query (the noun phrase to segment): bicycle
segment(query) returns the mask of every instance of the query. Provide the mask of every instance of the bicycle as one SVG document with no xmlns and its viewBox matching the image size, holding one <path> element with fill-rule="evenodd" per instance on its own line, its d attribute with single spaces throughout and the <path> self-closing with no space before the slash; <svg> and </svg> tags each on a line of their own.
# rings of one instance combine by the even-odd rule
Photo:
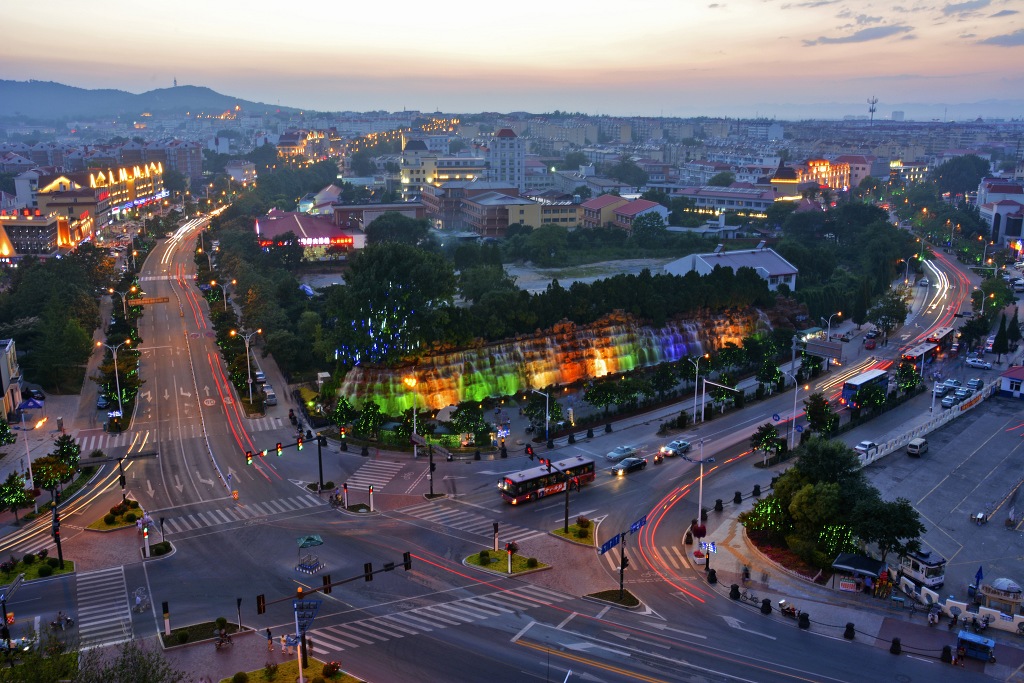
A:
<svg viewBox="0 0 1024 683">
<path fill-rule="evenodd" d="M 741 595 L 741 599 L 748 601 L 756 605 L 760 605 L 761 601 L 758 597 L 748 590 L 744 590 Z"/>
</svg>

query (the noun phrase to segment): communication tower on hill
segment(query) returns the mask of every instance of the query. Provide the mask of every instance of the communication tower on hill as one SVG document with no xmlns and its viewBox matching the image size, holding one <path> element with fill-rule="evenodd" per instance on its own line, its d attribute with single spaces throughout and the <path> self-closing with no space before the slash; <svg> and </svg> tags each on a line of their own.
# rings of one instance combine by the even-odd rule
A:
<svg viewBox="0 0 1024 683">
<path fill-rule="evenodd" d="M 870 118 L 869 125 L 873 125 L 873 118 L 875 113 L 877 109 L 878 98 L 873 96 L 866 101 L 869 105 L 869 112 Z"/>
</svg>

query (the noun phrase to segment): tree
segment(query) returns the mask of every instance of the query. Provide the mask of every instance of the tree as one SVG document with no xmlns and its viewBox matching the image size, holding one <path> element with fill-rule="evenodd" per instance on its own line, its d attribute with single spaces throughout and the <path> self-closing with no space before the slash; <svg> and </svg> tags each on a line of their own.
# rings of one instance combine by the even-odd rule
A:
<svg viewBox="0 0 1024 683">
<path fill-rule="evenodd" d="M 51 679 L 66 678 L 77 683 L 185 683 L 192 680 L 191 674 L 176 669 L 170 664 L 161 650 L 156 647 L 143 645 L 141 641 L 130 640 L 120 644 L 114 658 L 96 648 L 79 655 L 79 669 L 74 674 Z"/>
<path fill-rule="evenodd" d="M 775 425 L 771 423 L 761 424 L 751 438 L 750 443 L 752 449 L 762 451 L 766 458 L 776 445 L 779 437 L 779 432 Z"/>
<path fill-rule="evenodd" d="M 855 394 L 852 400 L 855 407 L 859 409 L 867 408 L 873 411 L 878 411 L 884 404 L 886 400 L 886 390 L 877 385 L 870 385 L 862 388 Z"/>
<path fill-rule="evenodd" d="M 989 174 L 989 161 L 973 154 L 968 154 L 951 159 L 937 166 L 931 174 L 939 193 L 949 192 L 953 194 L 965 194 L 977 189 L 982 178 Z"/>
<path fill-rule="evenodd" d="M 997 353 L 997 362 L 1001 362 L 1002 355 L 1009 353 L 1009 344 L 1007 326 L 1007 319 L 1004 312 L 1001 316 L 999 327 L 993 340 L 992 351 Z"/>
<path fill-rule="evenodd" d="M 631 186 L 635 188 L 639 188 L 647 184 L 648 180 L 648 174 L 640 168 L 637 164 L 624 155 L 618 162 L 610 167 L 607 172 L 610 177 L 620 182 Z"/>
<path fill-rule="evenodd" d="M 1007 326 L 1007 338 L 1010 345 L 1014 348 L 1021 339 L 1020 322 L 1018 316 L 1018 311 L 1015 307 L 1013 316 Z"/>
<path fill-rule="evenodd" d="M 552 424 L 561 421 L 562 417 L 561 407 L 554 398 L 550 399 L 540 394 L 531 392 L 526 406 L 523 407 L 523 414 L 529 418 L 531 422 L 543 426 Z M 545 419 L 545 410 L 548 410 L 547 421 Z"/>
<path fill-rule="evenodd" d="M 71 435 L 67 434 L 63 434 L 56 439 L 54 451 L 50 455 L 72 470 L 78 469 L 81 451 L 81 447 Z"/>
<path fill-rule="evenodd" d="M 906 287 L 899 287 L 888 290 L 881 298 L 868 312 L 867 319 L 882 331 L 886 338 L 898 327 L 904 323 L 911 309 L 907 302 L 908 292 Z"/>
<path fill-rule="evenodd" d="M 15 443 L 17 438 L 13 433 L 8 423 L 4 420 L 0 420 L 0 446 L 7 445 Z"/>
<path fill-rule="evenodd" d="M 19 522 L 18 515 L 18 509 L 28 505 L 31 501 L 31 495 L 26 489 L 26 483 L 22 475 L 16 471 L 12 471 L 4 482 L 0 486 L 0 509 L 13 511 L 16 518 L 16 526 Z"/>
<path fill-rule="evenodd" d="M 670 390 L 675 387 L 679 379 L 674 368 L 672 363 L 662 363 L 656 366 L 650 377 L 650 383 L 653 390 L 663 399 L 666 393 Z"/>
<path fill-rule="evenodd" d="M 603 408 L 605 415 L 607 415 L 609 407 L 617 403 L 617 393 L 614 381 L 605 379 L 592 382 L 585 387 L 583 397 L 586 402 L 597 408 Z"/>
<path fill-rule="evenodd" d="M 638 245 L 645 247 L 650 247 L 657 246 L 662 240 L 667 233 L 664 219 L 657 213 L 653 211 L 649 211 L 638 216 L 631 222 L 631 235 Z"/>
<path fill-rule="evenodd" d="M 917 371 L 915 364 L 902 361 L 897 369 L 896 376 L 897 385 L 902 392 L 906 393 L 911 391 L 918 386 L 922 379 L 921 375 Z"/>
<path fill-rule="evenodd" d="M 865 543 L 877 544 L 883 563 L 889 553 L 894 551 L 901 556 L 920 547 L 919 537 L 927 530 L 921 522 L 918 513 L 909 500 L 901 497 L 891 502 L 881 501 L 876 492 L 875 496 L 865 496 L 855 505 L 853 518 L 855 534 Z"/>
<path fill-rule="evenodd" d="M 44 456 L 33 461 L 33 478 L 36 485 L 51 492 L 52 497 L 56 498 L 56 491 L 61 483 L 69 479 L 74 472 L 63 463 L 51 456 Z"/>
<path fill-rule="evenodd" d="M 735 182 L 735 175 L 732 173 L 727 171 L 723 171 L 711 177 L 707 182 L 707 186 L 722 187 L 728 187 Z"/>
<path fill-rule="evenodd" d="M 587 166 L 591 163 L 583 152 L 573 151 L 567 153 L 560 165 L 561 170 L 577 170 L 582 166 Z"/>
<path fill-rule="evenodd" d="M 366 228 L 366 236 L 367 244 L 379 244 L 383 242 L 392 242 L 406 244 L 415 246 L 420 244 L 429 233 L 430 225 L 426 219 L 416 219 L 394 211 L 389 211 L 374 219 Z"/>
<path fill-rule="evenodd" d="M 486 421 L 479 403 L 469 401 L 461 402 L 451 416 L 450 422 L 457 433 L 479 434 L 488 430 L 489 426 Z"/>
<path fill-rule="evenodd" d="M 803 402 L 808 425 L 811 430 L 825 436 L 831 434 L 838 425 L 839 416 L 835 414 L 823 393 L 817 392 L 808 396 Z"/>
<path fill-rule="evenodd" d="M 377 435 L 384 421 L 384 416 L 379 405 L 371 400 L 364 403 L 354 427 L 359 433 L 367 437 L 372 437 Z"/>
<path fill-rule="evenodd" d="M 572 195 L 580 197 L 583 202 L 591 198 L 593 195 L 591 188 L 587 185 L 580 185 L 574 189 Z"/>
<path fill-rule="evenodd" d="M 340 395 L 331 413 L 331 419 L 334 424 L 340 427 L 350 424 L 358 417 L 359 413 L 351 404 L 345 396 Z"/>
<path fill-rule="evenodd" d="M 759 383 L 761 387 L 766 387 L 769 394 L 771 393 L 771 388 L 776 384 L 783 375 L 776 364 L 770 360 L 766 359 L 761 363 L 755 378 Z"/>
</svg>

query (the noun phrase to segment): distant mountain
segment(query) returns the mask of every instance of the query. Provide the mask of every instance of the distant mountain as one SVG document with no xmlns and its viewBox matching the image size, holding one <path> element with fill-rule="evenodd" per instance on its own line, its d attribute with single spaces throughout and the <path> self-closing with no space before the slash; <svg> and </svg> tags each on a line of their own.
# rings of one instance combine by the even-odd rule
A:
<svg viewBox="0 0 1024 683">
<path fill-rule="evenodd" d="M 125 116 L 137 116 L 145 112 L 165 114 L 178 114 L 202 112 L 220 113 L 240 105 L 244 111 L 260 112 L 281 110 L 291 112 L 297 109 L 242 100 L 218 93 L 206 87 L 182 86 L 153 90 L 138 95 L 114 89 L 89 90 L 52 82 L 0 80 L 0 118 L 33 121 L 62 121 L 85 118 Z"/>
</svg>

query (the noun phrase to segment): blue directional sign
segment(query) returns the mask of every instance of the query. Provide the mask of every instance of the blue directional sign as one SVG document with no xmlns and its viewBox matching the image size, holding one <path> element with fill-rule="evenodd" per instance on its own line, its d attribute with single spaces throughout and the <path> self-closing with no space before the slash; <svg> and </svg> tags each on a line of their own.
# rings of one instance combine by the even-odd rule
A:
<svg viewBox="0 0 1024 683">
<path fill-rule="evenodd" d="M 701 541 L 699 545 L 701 550 L 713 554 L 717 554 L 717 547 L 715 542 L 709 542 Z"/>
<path fill-rule="evenodd" d="M 644 516 L 632 524 L 630 528 L 630 533 L 635 533 L 645 526 L 647 522 L 647 515 Z"/>
<path fill-rule="evenodd" d="M 315 618 L 322 603 L 322 600 L 293 600 L 293 608 L 295 612 L 300 633 L 305 633 L 312 622 Z"/>
<path fill-rule="evenodd" d="M 599 550 L 599 554 L 604 554 L 619 544 L 620 540 L 620 535 L 616 534 L 616 535 L 604 543 Z"/>
<path fill-rule="evenodd" d="M 804 427 L 801 425 L 797 425 L 795 428 L 796 431 L 801 433 L 804 431 Z"/>
<path fill-rule="evenodd" d="M 781 418 L 779 414 L 778 413 L 774 413 L 776 414 L 773 414 L 773 420 L 777 422 L 780 421 Z"/>
</svg>

